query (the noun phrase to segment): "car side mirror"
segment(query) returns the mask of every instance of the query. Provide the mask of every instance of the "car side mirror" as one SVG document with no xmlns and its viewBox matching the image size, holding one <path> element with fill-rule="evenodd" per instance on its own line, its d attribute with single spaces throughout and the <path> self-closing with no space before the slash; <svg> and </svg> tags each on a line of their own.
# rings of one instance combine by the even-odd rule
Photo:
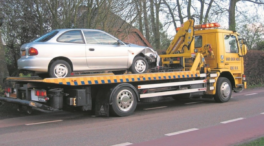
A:
<svg viewBox="0 0 264 146">
<path fill-rule="evenodd" d="M 123 42 L 121 40 L 117 40 L 117 45 L 123 45 Z"/>
</svg>

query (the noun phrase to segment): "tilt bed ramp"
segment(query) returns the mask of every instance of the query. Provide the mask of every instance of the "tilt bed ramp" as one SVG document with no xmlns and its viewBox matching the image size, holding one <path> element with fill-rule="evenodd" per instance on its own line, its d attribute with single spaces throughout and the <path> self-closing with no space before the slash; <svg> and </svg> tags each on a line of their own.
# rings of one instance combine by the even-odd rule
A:
<svg viewBox="0 0 264 146">
<path fill-rule="evenodd" d="M 0 97 L 0 101 L 9 102 L 17 104 L 19 112 L 23 109 L 30 113 L 31 113 L 33 109 L 45 112 L 61 110 L 67 107 L 77 107 L 82 109 L 83 111 L 94 110 L 97 116 L 109 116 L 110 110 L 114 115 L 121 116 L 127 116 L 133 113 L 139 101 L 143 98 L 148 98 L 164 96 L 171 96 L 176 99 L 183 97 L 187 98 L 192 97 L 205 95 L 212 90 L 215 90 L 214 85 L 218 75 L 215 73 L 205 74 L 198 71 L 193 72 L 189 71 L 181 71 L 177 72 L 170 72 L 138 74 L 110 75 L 112 74 L 97 74 L 86 76 L 78 76 L 63 78 L 49 78 L 43 79 L 31 77 L 19 78 L 11 77 L 7 79 L 9 82 L 9 86 L 5 90 L 5 97 Z M 221 102 L 227 102 L 231 97 L 223 97 L 217 96 Z"/>
</svg>

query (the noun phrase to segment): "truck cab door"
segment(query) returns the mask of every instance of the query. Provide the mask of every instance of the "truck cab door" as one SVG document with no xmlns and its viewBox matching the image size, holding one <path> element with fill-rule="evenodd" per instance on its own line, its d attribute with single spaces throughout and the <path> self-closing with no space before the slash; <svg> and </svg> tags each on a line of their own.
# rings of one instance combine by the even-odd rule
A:
<svg viewBox="0 0 264 146">
<path fill-rule="evenodd" d="M 225 68 L 230 70 L 233 73 L 231 74 L 237 73 L 241 73 L 242 68 L 241 63 L 241 59 L 239 55 L 239 48 L 237 39 L 235 35 L 224 35 L 225 54 Z M 224 59 L 223 56 L 222 57 L 221 55 L 222 59 Z"/>
</svg>

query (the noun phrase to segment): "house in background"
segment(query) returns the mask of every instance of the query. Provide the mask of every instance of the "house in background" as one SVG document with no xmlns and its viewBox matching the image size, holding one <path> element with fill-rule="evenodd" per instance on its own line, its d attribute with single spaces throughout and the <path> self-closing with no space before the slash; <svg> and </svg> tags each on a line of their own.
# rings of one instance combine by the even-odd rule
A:
<svg viewBox="0 0 264 146">
<path fill-rule="evenodd" d="M 101 11 L 97 9 L 91 9 L 89 10 L 86 6 L 82 6 L 79 10 L 78 15 L 78 23 L 78 27 L 82 28 L 97 29 L 103 30 L 111 34 L 126 43 L 136 44 L 141 46 L 145 46 L 152 47 L 148 40 L 146 39 L 140 31 L 109 10 L 105 10 Z"/>
</svg>

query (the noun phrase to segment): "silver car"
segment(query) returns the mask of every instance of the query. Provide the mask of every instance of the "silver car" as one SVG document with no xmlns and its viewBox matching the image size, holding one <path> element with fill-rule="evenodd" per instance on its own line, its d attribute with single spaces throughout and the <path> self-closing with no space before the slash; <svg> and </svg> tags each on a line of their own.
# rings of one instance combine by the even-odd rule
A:
<svg viewBox="0 0 264 146">
<path fill-rule="evenodd" d="M 51 76 L 49 77 L 60 78 L 68 77 L 73 72 L 87 71 L 91 72 L 98 71 L 105 71 L 103 70 L 111 71 L 115 74 L 122 74 L 127 70 L 133 73 L 144 73 L 151 67 L 157 66 L 159 62 L 159 57 L 156 51 L 148 47 L 139 46 L 131 44 L 126 44 L 113 36 L 101 30 L 89 29 L 58 29 L 52 31 L 29 43 L 22 45 L 20 49 L 21 53 L 21 57 L 18 61 L 18 69 L 23 70 L 35 71 L 39 76 L 44 77 Z"/>
</svg>

